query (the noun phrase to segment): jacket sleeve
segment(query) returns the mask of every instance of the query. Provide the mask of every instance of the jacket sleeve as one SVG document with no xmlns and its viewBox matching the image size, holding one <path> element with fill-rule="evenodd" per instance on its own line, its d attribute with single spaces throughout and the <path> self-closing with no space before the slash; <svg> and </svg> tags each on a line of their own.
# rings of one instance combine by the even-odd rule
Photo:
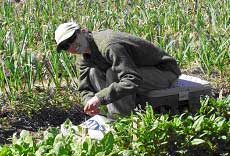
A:
<svg viewBox="0 0 230 156">
<path fill-rule="evenodd" d="M 102 104 L 107 104 L 115 101 L 127 95 L 129 95 L 136 92 L 136 90 L 140 85 L 142 81 L 142 76 L 138 73 L 137 68 L 133 60 L 129 55 L 127 51 L 123 45 L 119 44 L 114 44 L 109 46 L 105 52 L 105 57 L 112 65 L 112 71 L 117 74 L 118 79 L 119 81 L 118 82 L 114 82 L 107 87 L 95 94 L 101 101 Z"/>
<path fill-rule="evenodd" d="M 80 93 L 81 99 L 83 103 L 83 105 L 85 105 L 87 101 L 93 97 L 95 95 L 94 90 L 91 84 L 90 85 L 89 74 L 91 67 L 91 66 L 89 62 L 83 59 L 80 62 L 80 70 L 79 83 L 78 90 Z"/>
</svg>

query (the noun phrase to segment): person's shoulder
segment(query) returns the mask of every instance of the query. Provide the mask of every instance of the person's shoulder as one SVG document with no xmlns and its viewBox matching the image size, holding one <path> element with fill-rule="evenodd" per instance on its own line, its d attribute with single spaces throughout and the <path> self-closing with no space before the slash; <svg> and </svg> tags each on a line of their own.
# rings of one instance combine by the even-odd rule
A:
<svg viewBox="0 0 230 156">
<path fill-rule="evenodd" d="M 93 36 L 99 35 L 103 35 L 102 34 L 104 35 L 105 34 L 109 35 L 107 34 L 113 33 L 115 32 L 111 29 L 100 29 L 96 31 L 92 31 Z"/>
<path fill-rule="evenodd" d="M 113 36 L 115 36 L 113 30 L 109 29 L 104 29 L 106 30 L 94 31 L 92 33 L 94 41 L 98 47 L 100 51 L 101 49 L 103 52 L 103 48 L 104 49 L 110 44 L 113 42 L 115 37 Z"/>
</svg>

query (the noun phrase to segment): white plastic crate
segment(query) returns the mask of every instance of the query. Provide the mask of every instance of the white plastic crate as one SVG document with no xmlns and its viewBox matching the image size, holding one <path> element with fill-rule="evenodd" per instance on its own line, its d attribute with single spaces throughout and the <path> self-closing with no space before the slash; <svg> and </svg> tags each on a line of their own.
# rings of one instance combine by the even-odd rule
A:
<svg viewBox="0 0 230 156">
<path fill-rule="evenodd" d="M 142 103 L 147 102 L 149 103 L 155 108 L 163 106 L 166 106 L 171 108 L 171 112 L 175 114 L 175 113 L 179 112 L 180 107 L 183 105 L 187 105 L 190 111 L 194 113 L 199 109 L 200 105 L 200 96 L 205 95 L 211 95 L 211 86 L 209 82 L 196 77 L 183 74 L 182 74 L 174 84 L 169 88 L 168 89 L 156 90 L 149 92 L 141 99 Z"/>
<path fill-rule="evenodd" d="M 150 92 L 147 93 L 147 96 L 150 97 L 162 97 L 172 95 L 179 95 L 179 101 L 189 100 L 189 96 L 188 96 L 190 92 L 193 92 L 205 90 L 211 90 L 211 86 L 209 82 L 196 77 L 191 76 L 183 74 L 182 74 L 171 88 L 159 90 L 154 90 Z"/>
</svg>

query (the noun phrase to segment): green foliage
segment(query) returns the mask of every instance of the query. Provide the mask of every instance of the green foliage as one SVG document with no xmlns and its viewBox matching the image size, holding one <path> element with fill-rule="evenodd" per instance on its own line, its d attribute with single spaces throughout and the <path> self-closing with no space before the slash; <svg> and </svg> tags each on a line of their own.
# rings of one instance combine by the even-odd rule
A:
<svg viewBox="0 0 230 156">
<path fill-rule="evenodd" d="M 230 117 L 230 96 L 226 97 L 228 98 L 222 99 L 206 98 L 207 99 L 203 100 L 201 109 L 199 111 L 200 114 L 202 114 L 210 116 L 210 117 L 216 114 L 216 115 L 229 119 Z"/>
<path fill-rule="evenodd" d="M 230 145 L 230 123 L 229 118 L 223 117 L 219 111 L 226 107 L 229 108 L 229 98 L 219 100 L 221 99 L 215 101 L 219 103 L 217 111 L 216 111 L 211 114 L 207 113 L 208 114 L 197 113 L 194 117 L 188 114 L 184 114 L 173 116 L 155 114 L 150 106 L 147 106 L 145 112 L 133 114 L 129 117 L 125 118 L 120 118 L 115 122 L 111 124 L 111 131 L 105 134 L 104 138 L 101 140 L 92 140 L 81 127 L 72 125 L 71 121 L 67 120 L 60 128 L 48 128 L 43 134 L 43 138 L 40 138 L 35 141 L 34 137 L 27 131 L 22 130 L 18 139 L 14 134 L 12 144 L 7 146 L 0 146 L 0 153 L 2 156 L 9 155 L 29 155 L 44 156 L 57 155 L 96 156 L 131 155 L 182 155 L 191 156 L 199 154 L 204 156 L 213 155 L 229 155 Z M 213 99 L 208 99 L 203 101 L 200 112 L 207 111 L 211 108 L 214 101 Z"/>
<path fill-rule="evenodd" d="M 229 147 L 230 139 L 226 136 L 230 135 L 230 125 L 229 118 L 224 118 L 220 112 L 216 111 L 210 117 L 210 114 L 196 114 L 196 116 L 192 116 L 187 114 L 183 114 L 180 116 L 173 116 L 171 120 L 168 115 L 160 115 L 152 113 L 151 107 L 147 107 L 146 114 L 138 114 L 131 117 L 131 119 L 120 119 L 119 122 L 114 123 L 113 128 L 117 131 L 114 133 L 116 146 L 117 145 L 118 150 L 122 151 L 126 151 L 128 149 L 132 151 L 137 155 L 180 155 L 178 154 L 187 155 L 195 155 L 199 153 L 199 151 L 201 155 L 214 155 L 229 154 Z M 226 103 L 229 99 L 229 98 L 222 100 L 217 100 L 221 103 L 219 106 L 220 110 L 221 108 L 230 107 L 230 102 Z M 208 109 L 207 106 L 209 107 L 212 106 L 213 99 L 211 100 L 205 101 L 205 105 L 203 102 L 201 110 Z M 123 140 L 127 137 L 130 139 Z"/>
</svg>

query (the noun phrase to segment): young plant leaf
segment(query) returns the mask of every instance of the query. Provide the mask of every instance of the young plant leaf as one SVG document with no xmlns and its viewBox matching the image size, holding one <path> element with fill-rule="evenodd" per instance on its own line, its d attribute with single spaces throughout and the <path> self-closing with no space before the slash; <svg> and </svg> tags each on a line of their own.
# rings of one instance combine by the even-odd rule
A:
<svg viewBox="0 0 230 156">
<path fill-rule="evenodd" d="M 205 140 L 200 139 L 196 138 L 192 140 L 191 143 L 193 145 L 199 145 L 205 143 Z"/>
</svg>

